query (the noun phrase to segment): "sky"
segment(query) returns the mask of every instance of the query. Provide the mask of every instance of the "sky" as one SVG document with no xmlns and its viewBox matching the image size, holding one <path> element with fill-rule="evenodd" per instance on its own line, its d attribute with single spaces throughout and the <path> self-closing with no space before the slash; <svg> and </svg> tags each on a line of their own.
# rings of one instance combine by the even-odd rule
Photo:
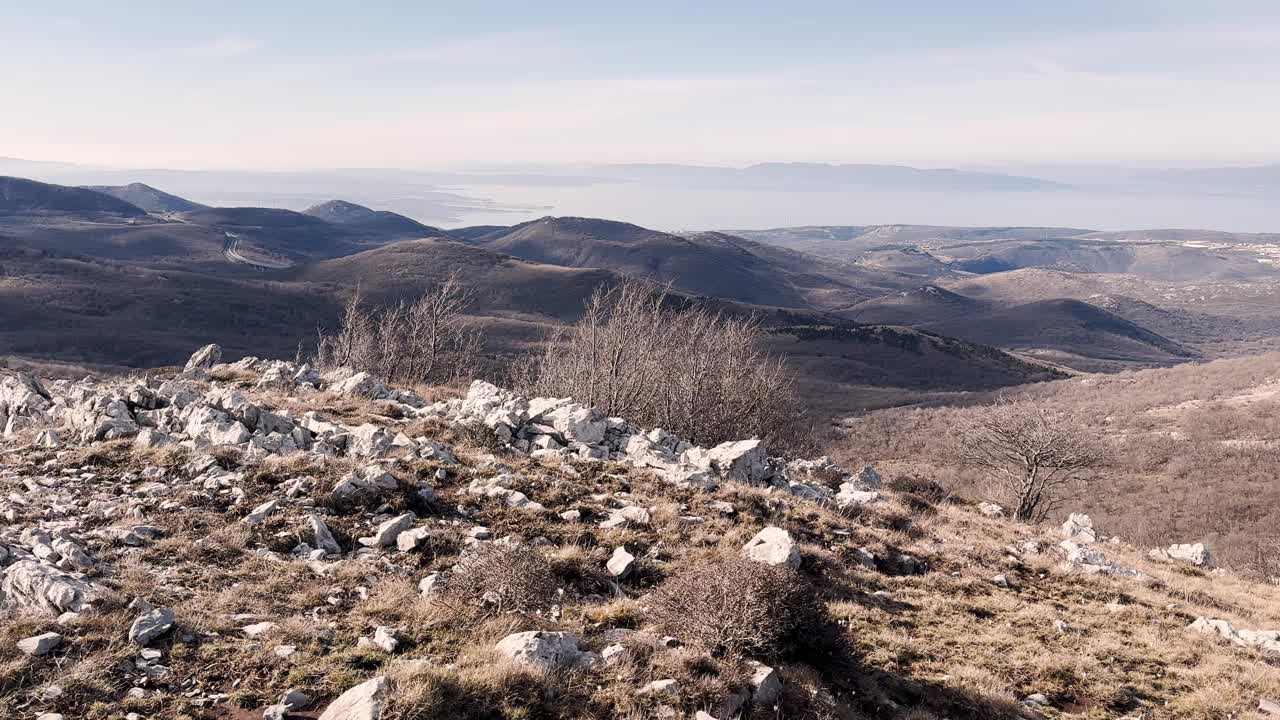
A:
<svg viewBox="0 0 1280 720">
<path fill-rule="evenodd" d="M 0 0 L 0 156 L 132 167 L 286 169 L 337 167 L 457 168 L 577 163 L 652 162 L 729 165 L 774 161 L 899 163 L 925 167 L 1017 166 L 1044 163 L 1092 163 L 1173 167 L 1280 163 L 1280 1 L 1164 0 L 809 2 L 484 2 L 261 2 L 97 2 Z"/>
</svg>

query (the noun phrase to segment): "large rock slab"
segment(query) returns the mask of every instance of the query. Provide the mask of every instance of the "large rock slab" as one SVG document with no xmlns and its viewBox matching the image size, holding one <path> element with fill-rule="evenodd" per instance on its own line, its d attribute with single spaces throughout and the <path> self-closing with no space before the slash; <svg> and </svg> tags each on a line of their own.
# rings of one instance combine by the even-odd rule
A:
<svg viewBox="0 0 1280 720">
<path fill-rule="evenodd" d="M 1171 559 L 1187 563 L 1197 567 L 1213 568 L 1215 563 L 1208 548 L 1202 542 L 1193 544 L 1175 544 L 1168 547 L 1165 552 Z"/>
<path fill-rule="evenodd" d="M 33 560 L 21 560 L 5 568 L 0 583 L 0 612 L 58 615 L 64 612 L 79 612 L 85 609 L 92 598 L 91 586 L 83 580 Z"/>
<path fill-rule="evenodd" d="M 379 676 L 348 689 L 326 708 L 317 720 L 381 720 L 389 687 L 389 683 L 386 677 Z"/>
<path fill-rule="evenodd" d="M 572 633 L 564 632 L 531 631 L 512 634 L 506 637 L 496 645 L 495 650 L 499 655 L 516 663 L 547 671 L 557 668 L 589 663 L 594 656 L 579 650 L 577 638 Z"/>
<path fill-rule="evenodd" d="M 761 484 L 767 481 L 773 473 L 770 467 L 766 450 L 761 440 L 754 439 L 726 442 L 709 449 L 693 448 L 685 452 L 681 459 L 685 464 L 713 472 L 726 481 L 734 481 L 749 484 Z"/>
<path fill-rule="evenodd" d="M 360 372 L 334 384 L 329 389 L 336 394 L 371 399 L 385 398 L 389 394 L 386 386 L 377 378 L 366 372 Z"/>
<path fill-rule="evenodd" d="M 197 370 L 207 371 L 220 362 L 222 357 L 222 352 L 220 346 L 216 344 L 209 344 L 199 349 L 194 353 L 190 357 L 184 368 L 184 372 L 189 372 Z"/>
</svg>

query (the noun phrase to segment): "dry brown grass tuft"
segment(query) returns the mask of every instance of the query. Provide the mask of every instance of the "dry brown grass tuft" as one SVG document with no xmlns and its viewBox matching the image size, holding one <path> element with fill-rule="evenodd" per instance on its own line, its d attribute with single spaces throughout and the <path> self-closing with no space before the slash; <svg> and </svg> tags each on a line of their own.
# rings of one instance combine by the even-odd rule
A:
<svg viewBox="0 0 1280 720">
<path fill-rule="evenodd" d="M 795 571 L 782 567 L 770 567 L 733 555 L 721 555 L 689 566 L 660 585 L 650 599 L 652 618 L 659 630 L 716 655 L 778 656 L 802 650 L 811 645 L 808 634 L 827 630 L 828 616 L 809 583 Z"/>
<path fill-rule="evenodd" d="M 465 553 L 450 575 L 438 602 L 461 614 L 519 612 L 541 612 L 549 609 L 558 600 L 558 590 L 550 563 L 539 552 L 524 546 L 491 544 L 475 545 Z"/>
</svg>

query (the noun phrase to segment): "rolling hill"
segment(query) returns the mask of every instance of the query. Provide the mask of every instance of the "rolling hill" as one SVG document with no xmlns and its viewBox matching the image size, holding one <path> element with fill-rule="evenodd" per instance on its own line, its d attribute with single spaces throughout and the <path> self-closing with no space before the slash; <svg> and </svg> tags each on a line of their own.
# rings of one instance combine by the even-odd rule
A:
<svg viewBox="0 0 1280 720">
<path fill-rule="evenodd" d="M 527 261 L 452 240 L 435 238 L 399 242 L 343 257 L 311 263 L 268 275 L 271 279 L 293 283 L 322 284 L 331 288 L 349 290 L 360 284 L 361 290 L 373 299 L 388 301 L 414 297 L 430 284 L 442 282 L 454 271 L 477 296 L 472 312 L 568 320 L 580 315 L 585 300 L 600 283 L 618 280 L 616 275 L 606 270 L 571 268 Z"/>
<path fill-rule="evenodd" d="M 1173 341 L 1106 310 L 1082 301 L 1066 299 L 1053 299 L 1002 308 L 974 316 L 962 316 L 921 326 L 927 330 L 988 345 L 1025 352 L 1080 370 L 1105 371 L 1118 369 L 1120 364 L 1169 365 L 1195 358 L 1197 354 Z"/>
<path fill-rule="evenodd" d="M 106 194 L 134 205 L 150 213 L 166 213 L 190 211 L 206 207 L 181 197 L 167 193 L 142 183 L 132 183 L 122 186 L 87 186 L 86 189 Z"/>
<path fill-rule="evenodd" d="M 996 389 L 1066 377 L 1060 370 L 982 344 L 908 328 L 877 325 L 800 325 L 771 328 L 770 349 L 785 356 L 789 365 L 797 370 L 798 388 L 812 407 L 834 414 L 927 401 L 957 393 Z"/>
<path fill-rule="evenodd" d="M 351 202 L 340 200 L 332 200 L 308 208 L 304 214 L 314 217 L 361 232 L 401 237 L 433 237 L 448 236 L 447 232 L 418 222 L 402 215 L 387 211 L 378 211 Z"/>
<path fill-rule="evenodd" d="M 824 257 L 938 278 L 955 273 L 987 274 L 1029 268 L 1057 269 L 1080 273 L 1126 273 L 1153 280 L 1188 282 L 1211 280 L 1244 281 L 1279 277 L 1280 237 L 1274 234 L 1231 233 L 1195 230 L 1156 230 L 1105 232 L 1067 228 L 1029 227 L 960 227 L 901 225 L 873 226 L 824 226 L 732 231 L 735 235 Z"/>
<path fill-rule="evenodd" d="M 702 232 L 679 235 L 660 232 L 625 223 L 595 219 L 550 217 L 478 236 L 471 241 L 483 247 L 530 260 L 569 267 L 599 267 L 632 276 L 668 282 L 682 292 L 768 307 L 837 311 L 866 299 L 914 285 L 918 280 L 899 273 L 845 263 L 718 232 Z"/>
<path fill-rule="evenodd" d="M 82 215 L 104 213 L 127 217 L 140 217 L 146 214 L 144 210 L 128 202 L 94 190 L 43 183 L 21 178 L 0 176 L 0 214 L 59 213 Z"/>
<path fill-rule="evenodd" d="M 801 291 L 779 281 L 777 268 L 765 260 L 731 243 L 709 238 L 695 239 L 654 231 L 626 223 L 584 218 L 557 218 L 547 217 L 476 239 L 475 243 L 492 250 L 541 263 L 582 268 L 602 268 L 629 275 L 673 283 L 677 289 L 695 294 L 775 307 L 806 307 L 807 303 Z"/>
<path fill-rule="evenodd" d="M 847 314 L 860 323 L 913 326 L 927 324 L 962 316 L 980 314 L 991 309 L 988 305 L 940 287 L 930 284 L 876 298 L 860 304 L 849 310 Z"/>
</svg>

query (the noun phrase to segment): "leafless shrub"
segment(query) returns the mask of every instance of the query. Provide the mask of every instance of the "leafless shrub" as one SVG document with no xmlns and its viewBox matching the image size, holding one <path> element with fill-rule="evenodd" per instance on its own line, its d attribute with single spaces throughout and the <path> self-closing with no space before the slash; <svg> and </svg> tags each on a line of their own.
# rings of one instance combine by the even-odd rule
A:
<svg viewBox="0 0 1280 720">
<path fill-rule="evenodd" d="M 608 415 L 626 417 L 641 424 L 665 428 L 696 444 L 712 444 L 749 435 L 774 436 L 797 420 L 799 406 L 793 395 L 792 378 L 781 361 L 762 351 L 762 331 L 758 319 L 731 317 L 702 306 L 675 309 L 666 292 L 640 281 L 629 280 L 593 293 L 578 324 L 554 334 L 541 356 L 532 359 L 516 382 L 530 395 L 572 396 L 576 401 L 600 408 Z"/>
<path fill-rule="evenodd" d="M 697 563 L 663 582 L 652 594 L 651 613 L 660 631 L 670 634 L 691 645 L 715 654 L 743 655 L 764 657 L 786 654 L 810 645 L 810 641 L 827 622 L 826 610 L 808 582 L 796 571 L 783 567 L 771 567 L 736 556 L 727 555 Z"/>
<path fill-rule="evenodd" d="M 465 321 L 464 313 L 472 303 L 474 293 L 463 285 L 456 275 L 450 275 L 446 281 L 429 288 L 414 302 L 403 301 L 381 309 L 368 309 L 359 287 L 346 305 L 337 330 L 331 333 L 321 330 L 317 342 L 317 364 L 323 367 L 347 367 L 370 372 L 387 379 L 439 384 L 455 379 L 471 367 L 481 348 L 482 335 Z"/>
<path fill-rule="evenodd" d="M 1072 489 L 1089 478 L 1090 472 L 1102 464 L 1105 456 L 1101 445 L 1082 423 L 1065 411 L 1055 410 L 1043 403 L 1025 399 L 1019 400 L 999 399 L 989 407 L 962 415 L 954 429 L 953 451 L 959 460 L 980 470 L 992 484 L 1002 500 L 1012 506 L 1014 519 L 1025 522 L 1040 522 L 1070 497 Z"/>
<path fill-rule="evenodd" d="M 538 612 L 548 610 L 557 598 L 557 587 L 550 563 L 539 553 L 524 546 L 487 543 L 475 547 L 466 553 L 448 577 L 441 595 L 441 603 L 459 610 L 484 608 L 494 612 Z"/>
</svg>

